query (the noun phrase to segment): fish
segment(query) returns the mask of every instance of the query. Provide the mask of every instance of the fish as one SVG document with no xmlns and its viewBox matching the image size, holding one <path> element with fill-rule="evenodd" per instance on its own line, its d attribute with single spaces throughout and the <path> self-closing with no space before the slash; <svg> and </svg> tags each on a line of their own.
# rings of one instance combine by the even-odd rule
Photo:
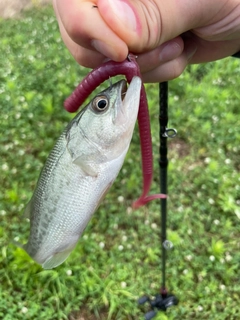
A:
<svg viewBox="0 0 240 320">
<path fill-rule="evenodd" d="M 130 53 L 124 61 L 120 62 L 109 60 L 94 69 L 86 75 L 68 98 L 64 102 L 65 109 L 69 112 L 75 112 L 85 100 L 98 86 L 109 78 L 118 75 L 124 75 L 129 83 L 130 83 L 133 77 L 137 76 L 141 77 L 141 73 L 136 58 L 137 57 Z M 155 194 L 149 195 L 150 190 L 153 178 L 153 157 L 150 120 L 147 97 L 144 85 L 142 84 L 140 99 L 140 103 L 138 115 L 138 122 L 140 143 L 141 149 L 142 171 L 143 184 L 142 193 L 138 199 L 133 202 L 132 207 L 133 209 L 137 209 L 145 205 L 149 202 L 156 199 L 166 199 L 167 195 L 165 194 Z"/>
<path fill-rule="evenodd" d="M 30 217 L 30 233 L 27 243 L 22 246 L 29 256 L 45 269 L 52 269 L 62 264 L 73 250 L 91 218 L 116 178 L 122 166 L 131 141 L 138 113 L 142 80 L 138 77 L 134 77 L 128 87 L 125 80 L 119 81 L 96 95 L 70 122 L 60 136 L 48 157 L 40 175 L 31 199 L 27 205 L 23 214 Z"/>
</svg>

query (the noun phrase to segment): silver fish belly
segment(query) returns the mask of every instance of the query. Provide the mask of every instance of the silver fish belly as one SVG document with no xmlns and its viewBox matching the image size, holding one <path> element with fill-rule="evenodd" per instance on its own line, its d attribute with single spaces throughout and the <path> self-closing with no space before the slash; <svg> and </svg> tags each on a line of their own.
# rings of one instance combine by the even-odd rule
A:
<svg viewBox="0 0 240 320">
<path fill-rule="evenodd" d="M 116 178 L 123 164 L 132 136 L 138 112 L 141 84 L 140 77 L 134 77 L 127 89 L 125 80 L 120 81 L 100 93 L 71 121 L 58 140 L 49 156 L 41 173 L 33 196 L 25 210 L 30 216 L 30 235 L 28 241 L 23 247 L 29 255 L 45 269 L 50 269 L 56 267 L 64 262 L 76 245 L 78 240 L 101 201 Z"/>
</svg>

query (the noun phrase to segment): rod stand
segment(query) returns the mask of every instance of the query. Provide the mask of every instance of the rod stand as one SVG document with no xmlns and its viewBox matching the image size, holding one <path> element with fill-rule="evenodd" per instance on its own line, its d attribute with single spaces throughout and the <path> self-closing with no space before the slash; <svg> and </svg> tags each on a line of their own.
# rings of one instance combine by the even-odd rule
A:
<svg viewBox="0 0 240 320">
<path fill-rule="evenodd" d="M 164 311 L 164 312 L 170 307 L 178 304 L 178 300 L 174 295 L 170 294 L 164 294 L 166 295 L 160 294 L 156 294 L 151 300 L 148 296 L 144 296 L 139 299 L 138 302 L 139 305 L 143 305 L 143 304 L 147 303 L 150 305 L 150 309 L 151 309 L 149 312 L 145 313 L 145 320 L 149 320 L 153 319 L 156 315 L 158 311 Z"/>
</svg>

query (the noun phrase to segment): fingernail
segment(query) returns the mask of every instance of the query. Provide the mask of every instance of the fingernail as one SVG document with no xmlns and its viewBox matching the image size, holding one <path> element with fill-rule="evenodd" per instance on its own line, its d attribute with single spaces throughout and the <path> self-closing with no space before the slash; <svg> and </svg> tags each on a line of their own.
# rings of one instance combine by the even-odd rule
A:
<svg viewBox="0 0 240 320">
<path fill-rule="evenodd" d="M 197 46 L 193 43 L 191 46 L 190 44 L 186 51 L 187 60 L 190 61 L 193 56 L 196 52 L 197 50 Z"/>
<path fill-rule="evenodd" d="M 100 40 L 92 40 L 91 44 L 94 49 L 95 49 L 102 54 L 107 57 L 110 58 L 112 57 L 112 50 L 108 44 L 107 46 L 107 44 Z"/>
<path fill-rule="evenodd" d="M 131 4 L 129 3 L 125 0 L 108 0 L 109 5 L 116 16 L 121 22 L 123 24 L 124 28 L 128 29 L 130 31 L 137 31 L 137 30 L 139 26 L 139 22 L 136 16 L 135 11 Z"/>
<path fill-rule="evenodd" d="M 174 42 L 171 41 L 171 42 L 165 44 L 162 49 L 159 56 L 161 62 L 164 62 L 172 60 L 176 58 L 182 53 L 182 49 L 180 45 L 178 43 Z"/>
</svg>

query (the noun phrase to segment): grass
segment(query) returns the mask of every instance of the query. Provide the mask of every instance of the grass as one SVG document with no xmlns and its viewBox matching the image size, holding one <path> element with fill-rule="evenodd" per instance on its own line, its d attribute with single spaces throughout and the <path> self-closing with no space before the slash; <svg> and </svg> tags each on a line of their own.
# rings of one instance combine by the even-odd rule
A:
<svg viewBox="0 0 240 320">
<path fill-rule="evenodd" d="M 143 319 L 144 311 L 137 306 L 136 301 L 142 294 L 156 294 L 161 283 L 160 218 L 158 201 L 153 202 L 146 207 L 135 211 L 131 211 L 131 203 L 141 192 L 141 177 L 139 142 L 137 129 L 123 168 L 112 188 L 89 224 L 77 247 L 66 262 L 57 269 L 46 271 L 31 260 L 22 250 L 10 242 L 14 239 L 24 243 L 28 237 L 29 223 L 23 216 L 23 210 L 31 196 L 42 166 L 55 141 L 71 117 L 62 107 L 64 100 L 88 70 L 79 67 L 70 56 L 62 43 L 53 13 L 50 7 L 29 12 L 20 20 L 1 20 L 0 80 L 0 103 L 1 115 L 0 138 L 0 163 L 1 177 L 0 210 L 1 219 L 0 232 L 0 277 L 1 281 L 0 300 L 0 318 L 6 320 L 36 319 L 40 320 L 85 319 Z M 157 315 L 156 320 L 194 319 L 231 320 L 240 318 L 240 284 L 239 280 L 240 244 L 240 162 L 240 128 L 239 108 L 240 94 L 238 90 L 240 63 L 238 59 L 228 58 L 218 62 L 189 67 L 181 77 L 170 83 L 169 127 L 176 127 L 179 136 L 169 141 L 169 200 L 168 239 L 173 242 L 174 248 L 168 253 L 167 272 L 167 283 L 169 288 L 180 300 L 179 305 Z M 155 174 L 152 192 L 157 192 L 159 184 L 158 171 L 158 85 L 147 85 L 154 146 Z"/>
</svg>

